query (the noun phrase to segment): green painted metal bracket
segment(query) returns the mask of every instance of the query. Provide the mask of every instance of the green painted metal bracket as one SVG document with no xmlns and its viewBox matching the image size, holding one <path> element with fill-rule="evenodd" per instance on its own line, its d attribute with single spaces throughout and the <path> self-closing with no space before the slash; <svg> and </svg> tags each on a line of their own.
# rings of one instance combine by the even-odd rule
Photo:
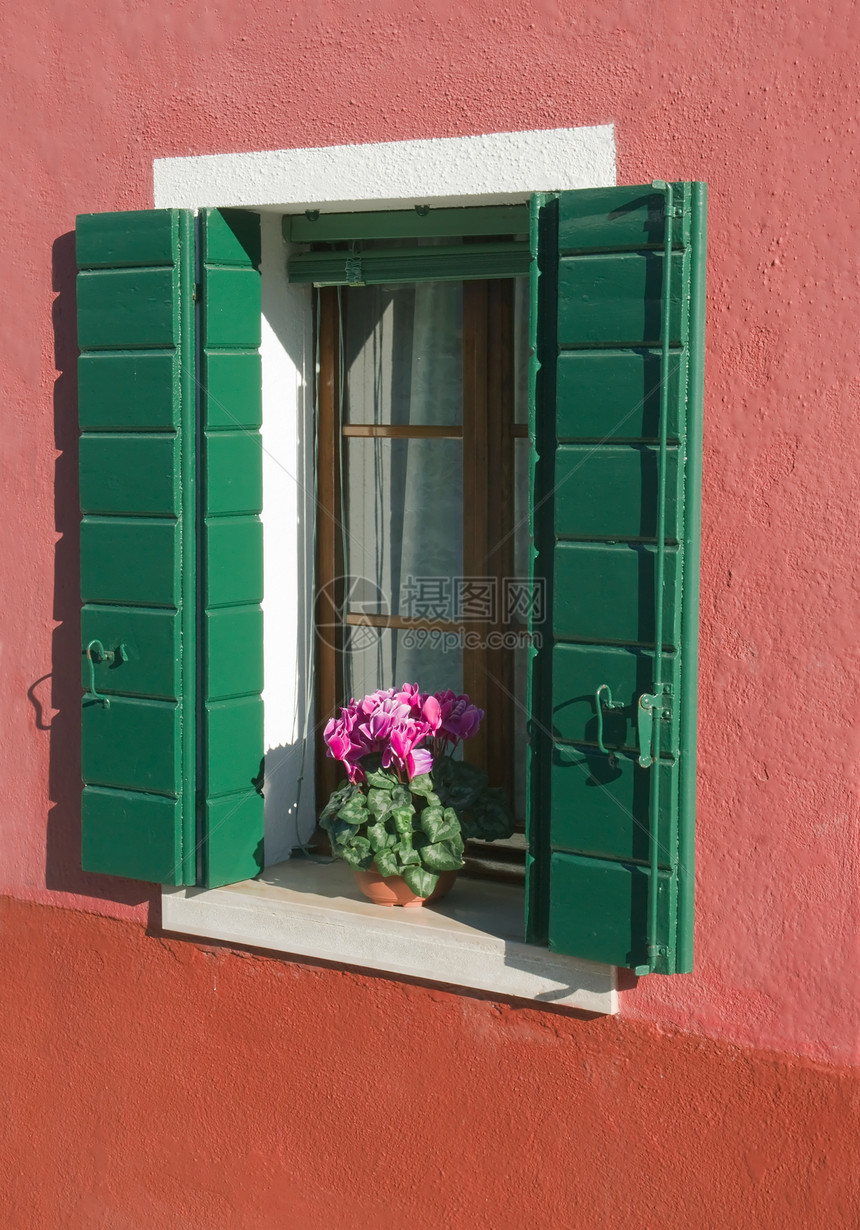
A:
<svg viewBox="0 0 860 1230">
<path fill-rule="evenodd" d="M 595 700 L 597 724 L 597 742 L 599 750 L 608 757 L 610 766 L 614 766 L 616 759 L 615 752 L 605 746 L 603 735 L 603 710 L 616 711 L 624 708 L 624 702 L 613 700 L 610 686 L 604 683 L 598 686 L 595 693 Z M 606 697 L 604 701 L 602 695 L 605 691 Z"/>
<path fill-rule="evenodd" d="M 639 698 L 637 705 L 637 725 L 639 749 L 638 765 L 643 768 L 648 768 L 656 762 L 659 754 L 659 740 L 655 736 L 659 729 L 659 721 L 670 721 L 672 714 L 671 705 L 672 687 L 668 684 L 663 684 L 653 693 L 643 693 Z"/>
<path fill-rule="evenodd" d="M 120 644 L 116 650 L 107 650 L 100 639 L 94 639 L 89 642 L 84 651 L 89 665 L 90 675 L 90 689 L 84 698 L 100 702 L 106 708 L 110 708 L 110 698 L 98 692 L 96 688 L 95 671 L 95 664 L 102 662 L 109 664 L 128 661 L 128 655 L 125 645 Z"/>
</svg>

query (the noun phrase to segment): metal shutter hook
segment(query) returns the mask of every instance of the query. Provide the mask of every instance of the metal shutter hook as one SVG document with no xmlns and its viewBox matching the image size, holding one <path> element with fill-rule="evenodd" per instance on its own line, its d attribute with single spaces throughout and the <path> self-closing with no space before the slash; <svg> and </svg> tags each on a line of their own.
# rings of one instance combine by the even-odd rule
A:
<svg viewBox="0 0 860 1230">
<path fill-rule="evenodd" d="M 617 760 L 615 752 L 605 746 L 603 735 L 603 710 L 619 710 L 624 708 L 624 702 L 614 701 L 609 685 L 603 683 L 596 688 L 595 697 L 597 724 L 597 742 L 599 750 L 608 757 L 610 767 L 615 767 Z M 605 691 L 607 700 L 602 701 L 602 695 Z"/>
<path fill-rule="evenodd" d="M 124 662 L 128 661 L 128 654 L 124 645 L 120 645 L 117 650 L 106 650 L 102 642 L 98 639 L 92 639 L 84 650 L 90 669 L 90 689 L 84 698 L 100 702 L 105 708 L 109 708 L 111 703 L 110 698 L 97 692 L 95 676 L 95 663 L 100 662 L 112 664 L 117 660 Z"/>
</svg>

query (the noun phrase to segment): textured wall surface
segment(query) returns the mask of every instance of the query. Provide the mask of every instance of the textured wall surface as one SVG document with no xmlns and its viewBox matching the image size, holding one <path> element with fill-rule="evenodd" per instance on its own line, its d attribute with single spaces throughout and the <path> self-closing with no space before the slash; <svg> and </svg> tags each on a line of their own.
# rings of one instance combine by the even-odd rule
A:
<svg viewBox="0 0 860 1230">
<path fill-rule="evenodd" d="M 711 1225 L 800 1225 L 814 1193 L 838 1191 L 842 1114 L 828 1110 L 838 1070 L 858 1060 L 858 796 L 860 403 L 856 178 L 860 9 L 849 0 L 664 4 L 609 0 L 463 0 L 458 5 L 402 0 L 259 0 L 253 7 L 220 0 L 39 0 L 4 10 L 0 91 L 4 265 L 0 559 L 6 599 L 0 616 L 3 680 L 1 891 L 20 902 L 6 912 L 4 1006 L 16 1028 L 5 1129 L 17 1133 L 8 1179 L 39 1156 L 44 1197 L 22 1178 L 13 1226 L 265 1226 L 229 1201 L 280 1201 L 295 1225 L 346 1226 L 349 1195 L 360 1191 L 368 1225 L 386 1193 L 417 1207 L 421 1191 L 441 1219 L 443 1173 L 485 1185 L 457 1191 L 450 1226 L 490 1224 L 492 1201 L 544 1201 L 535 1224 L 646 1226 L 640 1200 L 682 1225 L 697 1224 L 698 1200 L 736 1211 Z M 78 632 L 73 227 L 76 212 L 149 206 L 154 158 L 614 123 L 619 182 L 698 177 L 712 186 L 704 511 L 697 971 L 687 978 L 643 980 L 625 994 L 621 1022 L 587 1024 L 394 982 L 163 943 L 140 930 L 154 895 L 148 887 L 85 876 L 78 871 Z M 575 1212 L 584 1190 L 605 1201 L 593 1218 Z M 767 1204 L 780 1184 L 795 1188 L 793 1205 Z M 737 1045 L 784 1052 L 781 1060 L 754 1059 Z M 209 976 L 223 969 L 231 990 L 219 999 Z M 552 1202 L 559 1173 L 567 1175 L 564 1211 Z M 355 1106 L 372 1095 L 378 1119 Z M 360 1168 L 377 1162 L 377 1184 Z"/>
<path fill-rule="evenodd" d="M 0 951 L 1 985 L 28 988 L 21 1000 L 0 996 L 0 1035 L 15 1057 L 6 1070 L 0 1133 L 0 1182 L 4 1227 L 17 1230 L 400 1230 L 406 1226 L 452 1230 L 658 1230 L 771 1230 L 854 1229 L 860 1220 L 855 1160 L 860 1118 L 857 1082 L 843 1068 L 742 1049 L 617 1018 L 583 1019 L 365 976 L 149 936 L 132 923 L 9 900 L 0 905 L 0 929 L 16 939 Z"/>
</svg>

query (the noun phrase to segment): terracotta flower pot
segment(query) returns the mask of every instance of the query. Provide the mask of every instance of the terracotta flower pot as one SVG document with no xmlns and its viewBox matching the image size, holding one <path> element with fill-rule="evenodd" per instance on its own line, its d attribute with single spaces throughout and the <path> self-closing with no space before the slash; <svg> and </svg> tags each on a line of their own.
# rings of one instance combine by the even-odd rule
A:
<svg viewBox="0 0 860 1230">
<path fill-rule="evenodd" d="M 360 891 L 374 904 L 386 906 L 401 906 L 407 908 L 413 908 L 432 903 L 444 896 L 451 890 L 458 875 L 458 871 L 447 871 L 439 873 L 439 879 L 436 887 L 430 895 L 426 898 L 415 895 L 401 876 L 381 877 L 374 865 L 369 871 L 354 870 L 353 873 Z"/>
</svg>

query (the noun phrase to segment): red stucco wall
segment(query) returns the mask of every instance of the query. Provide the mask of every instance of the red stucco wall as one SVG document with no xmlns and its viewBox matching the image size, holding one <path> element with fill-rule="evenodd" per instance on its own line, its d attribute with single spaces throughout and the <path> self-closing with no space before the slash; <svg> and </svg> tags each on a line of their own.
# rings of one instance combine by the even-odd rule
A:
<svg viewBox="0 0 860 1230">
<path fill-rule="evenodd" d="M 860 1122 L 857 1085 L 843 1069 L 759 1053 L 612 1018 L 578 1020 L 557 1011 L 498 1004 L 469 995 L 148 936 L 134 924 L 8 901 L 0 910 L 0 929 L 16 941 L 0 950 L 1 985 L 26 987 L 26 997 L 0 999 L 0 1036 L 12 1051 L 0 1120 L 0 1175 L 5 1181 L 3 1226 L 115 1230 L 401 1230 L 406 1226 L 467 1230 L 707 1228 L 711 1230 L 853 1230 L 860 1217 L 860 1197 L 851 1177 Z"/>
<path fill-rule="evenodd" d="M 0 891 L 17 900 L 4 914 L 4 1052 L 11 1085 L 4 1097 L 14 1227 L 367 1225 L 388 1197 L 440 1212 L 445 1173 L 460 1188 L 446 1225 L 526 1225 L 486 1211 L 537 1203 L 536 1225 L 815 1225 L 813 1198 L 835 1219 L 845 1214 L 847 1125 L 840 1074 L 858 1055 L 858 546 L 854 515 L 860 495 L 860 382 L 856 178 L 860 10 L 852 3 L 633 3 L 628 0 L 433 3 L 261 0 L 256 4 L 160 0 L 37 1 L 4 9 L 0 101 L 4 217 L 0 571 L 3 577 Z M 78 871 L 78 611 L 72 228 L 76 212 L 150 206 L 153 157 L 615 122 L 619 182 L 701 177 L 712 187 L 704 516 L 697 971 L 686 978 L 642 980 L 622 997 L 624 1020 L 593 1023 L 335 971 L 203 951 L 143 934 L 151 890 Z M 372 1089 L 382 1123 L 354 1107 Z M 348 1219 L 357 1192 L 365 1221 Z"/>
</svg>

